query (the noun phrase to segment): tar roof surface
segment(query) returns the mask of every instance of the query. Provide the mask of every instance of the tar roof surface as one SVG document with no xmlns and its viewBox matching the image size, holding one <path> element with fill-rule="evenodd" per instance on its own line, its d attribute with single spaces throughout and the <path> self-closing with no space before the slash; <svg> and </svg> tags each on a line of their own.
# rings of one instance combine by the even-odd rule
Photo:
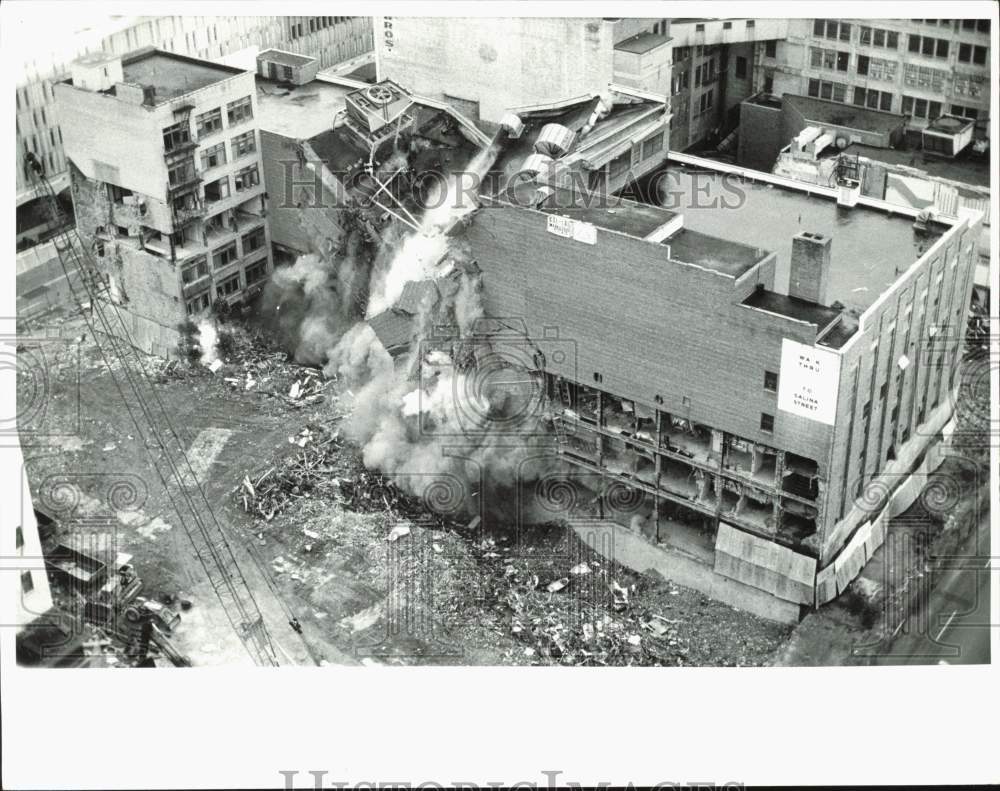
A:
<svg viewBox="0 0 1000 791">
<path fill-rule="evenodd" d="M 155 87 L 156 102 L 161 103 L 201 89 L 244 72 L 240 69 L 212 63 L 157 50 L 152 50 L 123 61 L 123 82 Z"/>
<path fill-rule="evenodd" d="M 267 49 L 259 54 L 258 58 L 265 58 L 269 61 L 293 67 L 305 65 L 316 59 L 310 57 L 275 49 Z"/>
<path fill-rule="evenodd" d="M 932 232 L 921 235 L 914 232 L 911 219 L 860 206 L 847 210 L 839 208 L 833 200 L 794 190 L 736 180 L 714 171 L 694 171 L 671 166 L 663 186 L 671 193 L 667 208 L 684 213 L 684 228 L 776 252 L 775 290 L 783 290 L 788 281 L 792 236 L 804 230 L 832 237 L 828 302 L 839 301 L 848 308 L 864 310 L 935 241 L 939 234 Z"/>
<path fill-rule="evenodd" d="M 807 120 L 826 124 L 882 133 L 891 132 L 904 124 L 906 116 L 800 95 L 785 94 L 784 99 L 797 108 Z"/>
<path fill-rule="evenodd" d="M 670 41 L 671 37 L 666 34 L 643 33 L 621 42 L 615 45 L 614 49 L 621 51 L 637 54 L 642 54 Z"/>
<path fill-rule="evenodd" d="M 320 80 L 313 80 L 301 86 L 280 86 L 274 82 L 257 78 L 258 122 L 260 129 L 295 139 L 308 139 L 332 127 L 335 114 L 346 106 L 343 98 L 353 89 Z"/>
<path fill-rule="evenodd" d="M 671 260 L 692 264 L 735 278 L 739 277 L 768 255 L 768 251 L 712 236 L 694 230 L 683 228 L 662 243 L 669 246 Z"/>
<path fill-rule="evenodd" d="M 925 155 L 924 151 L 913 149 L 888 149 L 856 144 L 852 144 L 845 149 L 843 153 L 854 154 L 891 165 L 905 166 L 925 171 L 928 175 L 974 186 L 990 187 L 990 176 L 989 157 L 975 154 L 970 147 L 953 159 Z"/>
<path fill-rule="evenodd" d="M 556 189 L 546 202 L 538 207 L 542 212 L 568 217 L 581 222 L 590 223 L 598 227 L 623 233 L 636 238 L 643 239 L 672 219 L 677 213 L 660 207 L 611 198 L 614 207 L 604 207 L 599 196 L 588 196 L 565 189 Z"/>
</svg>

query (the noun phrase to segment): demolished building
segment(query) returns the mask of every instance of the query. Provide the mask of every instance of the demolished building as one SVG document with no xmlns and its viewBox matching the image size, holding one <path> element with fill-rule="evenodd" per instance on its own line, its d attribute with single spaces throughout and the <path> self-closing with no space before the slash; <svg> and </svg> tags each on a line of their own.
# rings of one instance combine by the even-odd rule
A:
<svg viewBox="0 0 1000 791">
<path fill-rule="evenodd" d="M 251 72 L 149 48 L 121 57 L 97 53 L 73 63 L 71 77 L 55 86 L 65 135 L 65 150 L 69 159 L 78 232 L 101 268 L 105 294 L 119 309 L 132 342 L 145 351 L 168 357 L 175 353 L 181 322 L 206 315 L 212 306 L 242 304 L 257 293 L 273 268 L 256 117 L 256 95 Z"/>
</svg>

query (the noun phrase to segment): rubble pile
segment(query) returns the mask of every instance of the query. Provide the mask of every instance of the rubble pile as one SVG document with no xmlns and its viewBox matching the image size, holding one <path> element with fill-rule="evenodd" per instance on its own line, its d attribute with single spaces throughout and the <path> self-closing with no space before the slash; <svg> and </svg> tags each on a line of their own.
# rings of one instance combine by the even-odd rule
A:
<svg viewBox="0 0 1000 791">
<path fill-rule="evenodd" d="M 253 335 L 245 331 L 235 331 L 231 332 L 231 350 L 227 351 L 221 364 L 213 369 L 231 389 L 237 393 L 250 392 L 275 397 L 294 407 L 299 407 L 320 402 L 324 397 L 324 391 L 329 383 L 320 370 L 305 367 L 293 361 L 286 352 L 270 348 L 259 334 Z"/>
</svg>

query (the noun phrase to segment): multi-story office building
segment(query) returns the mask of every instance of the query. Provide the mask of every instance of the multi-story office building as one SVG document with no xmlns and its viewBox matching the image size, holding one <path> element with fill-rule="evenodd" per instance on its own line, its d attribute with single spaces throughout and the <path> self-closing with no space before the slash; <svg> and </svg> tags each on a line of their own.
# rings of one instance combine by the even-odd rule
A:
<svg viewBox="0 0 1000 791">
<path fill-rule="evenodd" d="M 777 94 L 793 93 L 908 115 L 913 128 L 923 128 L 945 113 L 980 121 L 982 134 L 986 132 L 990 101 L 990 19 L 791 19 L 787 21 L 787 35 L 772 45 L 757 46 L 754 61 L 758 89 Z"/>
<path fill-rule="evenodd" d="M 75 37 L 71 46 L 38 51 L 18 81 L 16 93 L 16 136 L 18 152 L 32 151 L 44 164 L 50 175 L 66 174 L 67 169 L 61 124 L 54 111 L 55 85 L 69 73 L 69 63 L 93 51 L 121 55 L 150 46 L 176 53 L 207 60 L 217 60 L 242 50 L 274 47 L 315 57 L 323 69 L 372 50 L 371 17 L 233 16 L 157 16 L 153 17 L 125 17 Z M 30 174 L 19 160 L 17 171 L 18 205 L 35 197 Z M 64 177 L 58 182 L 64 187 L 69 181 Z"/>
<path fill-rule="evenodd" d="M 55 91 L 71 175 L 78 232 L 102 267 L 109 297 L 129 319 L 131 338 L 141 349 L 167 356 L 175 349 L 179 325 L 187 317 L 198 317 L 216 303 L 236 304 L 265 282 L 272 264 L 261 163 L 254 73 L 148 48 L 122 57 L 103 54 L 89 56 L 73 64 L 72 77 L 56 86 Z"/>
</svg>

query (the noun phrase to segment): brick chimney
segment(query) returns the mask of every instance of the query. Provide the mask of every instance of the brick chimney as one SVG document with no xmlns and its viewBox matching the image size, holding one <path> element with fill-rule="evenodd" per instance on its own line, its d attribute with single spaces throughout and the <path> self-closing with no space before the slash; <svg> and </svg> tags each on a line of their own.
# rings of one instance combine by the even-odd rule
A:
<svg viewBox="0 0 1000 791">
<path fill-rule="evenodd" d="M 789 276 L 788 295 L 816 304 L 827 305 L 827 292 L 831 260 L 831 237 L 803 231 L 793 237 Z"/>
</svg>

